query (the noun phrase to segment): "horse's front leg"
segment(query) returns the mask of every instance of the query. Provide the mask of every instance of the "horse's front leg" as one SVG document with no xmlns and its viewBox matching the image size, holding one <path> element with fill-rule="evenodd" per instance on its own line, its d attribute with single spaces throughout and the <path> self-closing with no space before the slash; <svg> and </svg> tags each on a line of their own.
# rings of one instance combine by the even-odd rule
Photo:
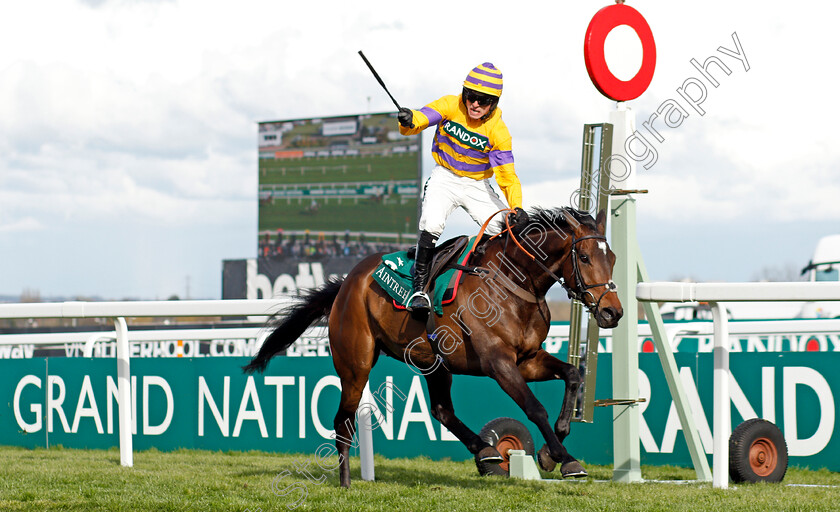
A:
<svg viewBox="0 0 840 512">
<path fill-rule="evenodd" d="M 582 477 L 588 475 L 581 464 L 567 452 L 556 433 L 549 424 L 547 412 L 527 385 L 525 379 L 516 365 L 513 355 L 498 354 L 496 358 L 489 361 L 484 369 L 485 373 L 496 380 L 500 386 L 520 407 L 531 421 L 536 424 L 546 441 L 546 446 L 540 451 L 540 455 L 549 457 L 550 461 L 540 461 L 543 468 L 551 471 L 554 465 L 549 462 L 561 463 L 561 472 L 564 477 Z"/>
<path fill-rule="evenodd" d="M 521 374 L 527 382 L 555 380 L 560 379 L 565 382 L 565 388 L 563 401 L 560 413 L 555 423 L 554 429 L 561 443 L 569 433 L 577 395 L 581 382 L 580 372 L 577 368 L 551 355 L 541 348 L 534 357 L 520 362 L 518 367 Z"/>
</svg>

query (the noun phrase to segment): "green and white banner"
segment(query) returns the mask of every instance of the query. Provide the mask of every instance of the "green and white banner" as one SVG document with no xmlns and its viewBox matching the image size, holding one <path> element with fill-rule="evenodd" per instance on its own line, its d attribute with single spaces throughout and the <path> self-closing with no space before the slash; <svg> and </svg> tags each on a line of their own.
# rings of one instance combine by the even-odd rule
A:
<svg viewBox="0 0 840 512">
<path fill-rule="evenodd" d="M 134 447 L 139 450 L 154 447 L 161 450 L 187 448 L 313 453 L 322 443 L 331 442 L 333 420 L 341 391 L 330 358 L 275 357 L 265 374 L 243 375 L 239 369 L 249 358 L 132 359 Z M 36 358 L 0 362 L 0 438 L 5 445 L 104 448 L 118 445 L 116 360 L 100 358 Z M 840 471 L 840 435 L 836 431 L 837 396 L 840 392 L 839 353 L 771 353 L 731 353 L 732 378 L 731 387 L 733 428 L 746 418 L 760 416 L 775 422 L 786 435 L 791 464 Z M 401 362 L 381 357 L 368 383 L 375 407 L 374 452 L 389 457 L 471 458 L 465 448 L 432 417 L 424 379 Z M 643 398 L 640 431 L 643 464 L 690 466 L 690 455 L 656 354 L 640 354 L 640 393 Z M 538 448 L 543 442 L 536 429 L 490 378 L 455 376 L 452 393 L 457 415 L 476 432 L 490 419 L 511 416 L 528 425 Z M 712 389 L 712 353 L 677 353 L 676 359 L 707 453 L 711 453 Z M 573 455 L 589 463 L 612 464 L 612 410 L 597 407 L 593 424 L 575 423 L 565 444 Z M 563 382 L 530 384 L 553 418 L 559 413 Z M 600 355 L 596 398 L 611 398 L 611 355 Z"/>
</svg>

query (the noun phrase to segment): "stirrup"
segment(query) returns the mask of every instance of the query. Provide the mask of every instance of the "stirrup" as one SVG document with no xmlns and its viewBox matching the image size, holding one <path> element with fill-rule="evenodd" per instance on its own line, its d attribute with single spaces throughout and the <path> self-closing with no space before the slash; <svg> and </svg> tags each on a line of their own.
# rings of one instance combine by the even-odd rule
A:
<svg viewBox="0 0 840 512">
<path fill-rule="evenodd" d="M 417 291 L 410 296 L 406 303 L 406 309 L 410 311 L 414 311 L 416 309 L 431 309 L 431 301 L 427 293 L 421 291 Z M 413 307 L 411 305 L 415 298 L 420 298 L 424 300 L 426 304 L 423 306 L 419 306 Z"/>
</svg>

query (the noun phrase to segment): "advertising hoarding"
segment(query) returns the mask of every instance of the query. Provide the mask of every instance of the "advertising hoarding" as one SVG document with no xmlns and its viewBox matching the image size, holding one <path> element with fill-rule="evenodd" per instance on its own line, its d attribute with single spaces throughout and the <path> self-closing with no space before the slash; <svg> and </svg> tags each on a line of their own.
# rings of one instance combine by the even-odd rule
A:
<svg viewBox="0 0 840 512">
<path fill-rule="evenodd" d="M 245 375 L 239 369 L 249 358 L 192 358 L 161 360 L 138 359 L 132 362 L 135 449 L 162 449 L 257 450 L 312 454 L 321 444 L 334 442 L 332 426 L 340 394 L 340 382 L 328 357 L 278 357 L 271 361 L 265 374 Z M 115 366 L 110 359 L 59 358 L 49 360 L 38 358 L 24 361 L 0 361 L 0 436 L 7 445 L 105 448 L 117 445 L 117 407 Z M 840 433 L 836 428 L 836 398 L 840 392 L 840 375 L 835 371 L 840 355 L 836 353 L 776 353 L 732 354 L 731 400 L 733 428 L 749 417 L 763 417 L 776 423 L 785 435 L 792 466 L 840 470 Z M 430 415 L 430 401 L 421 377 L 400 361 L 381 357 L 368 382 L 377 409 L 373 435 L 375 452 L 388 457 L 472 458 L 466 449 Z M 641 421 L 640 430 L 642 464 L 690 466 L 691 460 L 657 355 L 640 354 L 640 368 Z M 454 376 L 452 395 L 456 413 L 474 432 L 495 417 L 513 417 L 527 425 L 538 447 L 543 443 L 537 429 L 495 383 L 487 377 Z M 711 454 L 713 354 L 709 353 L 675 354 L 681 380 L 686 390 L 706 453 Z M 592 424 L 574 424 L 565 444 L 573 455 L 588 463 L 612 464 L 612 408 L 598 407 Z M 559 412 L 563 384 L 559 381 L 529 384 L 554 419 Z M 600 358 L 596 398 L 609 397 L 612 388 L 609 353 Z"/>
</svg>

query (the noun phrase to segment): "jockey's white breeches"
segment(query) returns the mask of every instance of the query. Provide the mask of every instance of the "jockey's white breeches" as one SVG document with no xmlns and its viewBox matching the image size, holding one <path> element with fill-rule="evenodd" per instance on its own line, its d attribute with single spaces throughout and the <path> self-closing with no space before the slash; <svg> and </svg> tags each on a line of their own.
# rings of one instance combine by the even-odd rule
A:
<svg viewBox="0 0 840 512">
<path fill-rule="evenodd" d="M 435 166 L 424 186 L 419 229 L 427 231 L 437 237 L 443 233 L 448 216 L 458 207 L 463 208 L 475 222 L 481 225 L 492 215 L 498 211 L 507 207 L 490 185 L 490 180 L 477 180 L 464 176 L 460 176 L 441 166 Z M 486 228 L 485 233 L 492 235 L 497 234 L 500 230 L 497 222 L 503 220 L 503 214 L 499 214 Z"/>
</svg>

